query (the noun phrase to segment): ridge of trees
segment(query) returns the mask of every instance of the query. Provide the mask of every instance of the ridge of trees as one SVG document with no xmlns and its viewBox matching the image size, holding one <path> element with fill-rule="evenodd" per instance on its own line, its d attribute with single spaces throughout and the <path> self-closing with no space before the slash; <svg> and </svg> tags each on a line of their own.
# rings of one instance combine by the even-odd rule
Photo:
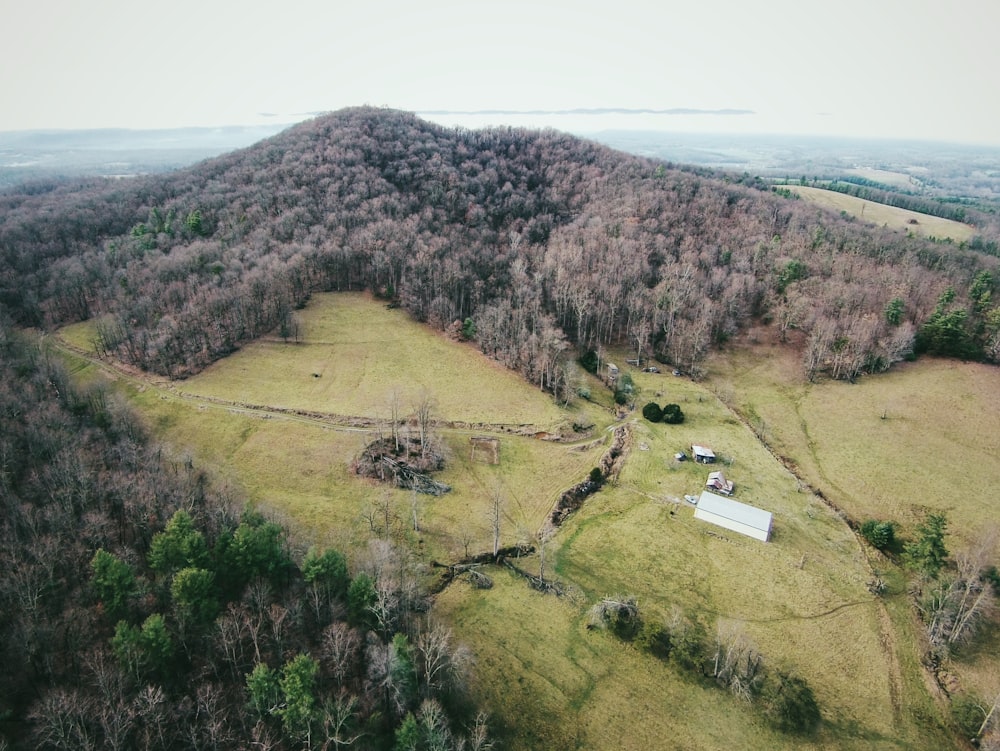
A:
<svg viewBox="0 0 1000 751">
<path fill-rule="evenodd" d="M 1000 359 L 1000 312 L 990 296 L 972 298 L 977 278 L 993 293 L 999 260 L 966 247 L 941 245 L 889 230 L 860 227 L 835 215 L 771 194 L 766 184 L 631 156 L 559 132 L 498 128 L 475 131 L 440 127 L 397 111 L 356 107 L 309 121 L 253 146 L 168 175 L 120 182 L 94 181 L 0 194 L 0 303 L 21 325 L 50 326 L 97 317 L 100 350 L 147 370 L 178 378 L 191 374 L 256 337 L 283 326 L 315 291 L 367 289 L 403 305 L 415 318 L 442 329 L 456 326 L 474 334 L 481 350 L 563 399 L 572 395 L 575 353 L 625 343 L 696 376 L 709 348 L 722 345 L 756 318 L 803 342 L 804 372 L 846 379 L 885 369 L 921 350 L 994 362 Z M 918 333 L 940 311 L 967 343 L 957 353 Z M 938 311 L 941 295 L 953 291 L 947 310 Z M 885 312 L 894 300 L 901 304 L 890 318 Z"/>
<path fill-rule="evenodd" d="M 471 660 L 448 630 L 427 620 L 416 566 L 388 540 L 379 540 L 352 573 L 340 552 L 300 546 L 285 528 L 256 512 L 233 510 L 241 504 L 228 493 L 214 489 L 190 461 L 171 459 L 150 443 L 126 406 L 100 386 L 79 390 L 33 337 L 15 332 L 0 318 L 0 562 L 5 572 L 0 584 L 0 748 L 75 749 L 389 748 L 402 733 L 408 742 L 398 748 L 487 749 L 491 743 L 484 716 L 477 714 L 463 691 Z"/>
</svg>

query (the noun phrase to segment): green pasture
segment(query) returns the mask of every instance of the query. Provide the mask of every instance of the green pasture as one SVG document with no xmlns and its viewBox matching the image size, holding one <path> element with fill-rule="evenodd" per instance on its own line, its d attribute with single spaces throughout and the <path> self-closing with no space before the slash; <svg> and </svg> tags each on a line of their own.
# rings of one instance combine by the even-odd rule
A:
<svg viewBox="0 0 1000 751">
<path fill-rule="evenodd" d="M 963 440 L 960 414 L 949 422 L 922 409 L 959 409 L 983 433 L 989 433 L 975 398 L 956 396 L 954 403 L 925 402 L 943 373 L 918 378 L 920 364 L 869 382 L 900 385 L 862 398 L 868 379 L 854 386 L 798 384 L 789 361 L 736 350 L 711 363 L 707 383 L 630 370 L 637 386 L 636 411 L 623 418 L 632 431 L 628 459 L 618 479 L 591 497 L 545 544 L 545 571 L 568 588 L 565 598 L 538 594 L 507 570 L 489 569 L 495 587 L 477 591 L 461 578 L 436 597 L 432 615 L 448 624 L 476 656 L 474 696 L 489 707 L 507 749 L 942 748 L 948 743 L 919 665 L 918 637 L 902 576 L 891 577 L 891 595 L 879 602 L 865 588 L 872 575 L 869 556 L 838 513 L 796 478 L 756 437 L 744 418 L 782 454 L 793 455 L 804 479 L 846 512 L 908 510 L 901 520 L 912 525 L 919 507 L 887 506 L 907 472 L 931 473 L 940 453 L 952 455 Z M 537 541 L 536 534 L 560 493 L 586 476 L 605 450 L 613 420 L 608 392 L 596 378 L 588 381 L 594 401 L 565 410 L 467 345 L 450 342 L 362 295 L 317 297 L 302 313 L 304 343 L 258 342 L 189 381 L 170 384 L 118 374 L 119 382 L 157 436 L 296 527 L 306 540 L 337 546 L 359 561 L 371 536 L 389 535 L 425 563 L 490 549 L 489 508 L 498 493 L 502 504 L 502 544 Z M 645 618 L 665 618 L 677 607 L 714 634 L 718 623 L 736 624 L 756 644 L 768 664 L 803 676 L 814 690 L 825 720 L 816 737 L 804 740 L 774 732 L 750 706 L 602 632 L 587 630 L 587 610 L 600 596 L 635 595 Z M 353 474 L 350 463 L 377 434 L 322 415 L 388 417 L 387 393 L 399 388 L 403 405 L 432 386 L 438 419 L 480 426 L 438 429 L 448 465 L 437 477 L 453 490 L 437 498 L 384 487 Z M 684 495 L 699 495 L 710 469 L 673 458 L 696 442 L 713 448 L 739 500 L 774 513 L 773 541 L 762 543 L 696 520 Z M 568 445 L 510 433 L 509 425 L 559 428 L 573 422 L 595 422 L 591 438 Z M 682 425 L 650 424 L 639 413 L 646 401 L 679 404 L 687 418 Z M 498 466 L 472 460 L 469 437 L 491 430 L 502 441 Z M 961 393 L 985 389 L 990 371 L 954 366 L 966 374 Z M 969 526 L 976 509 L 955 501 L 947 507 L 957 533 Z M 950 438 L 943 442 L 902 437 L 909 430 L 930 431 L 932 421 Z M 371 529 L 375 506 L 389 511 L 391 529 Z M 980 437 L 977 457 L 997 451 L 994 437 Z M 542 561 L 537 554 L 520 559 L 520 566 L 537 573 Z M 891 431 L 885 448 L 871 448 L 876 430 Z M 912 453 L 903 457 L 887 445 L 894 441 Z M 893 460 L 903 465 L 889 474 L 884 466 Z M 68 333 L 85 343 L 83 328 Z M 275 406 L 307 414 L 277 413 Z"/>
<path fill-rule="evenodd" d="M 1000 522 L 993 489 L 1000 480 L 1000 402 L 995 398 L 1000 381 L 1000 369 L 986 365 L 925 358 L 898 366 L 888 373 L 860 379 L 856 384 L 826 381 L 811 384 L 802 376 L 795 354 L 779 347 L 757 346 L 734 349 L 714 359 L 709 368 L 711 385 L 743 414 L 747 415 L 778 454 L 789 458 L 805 481 L 858 523 L 870 518 L 896 521 L 904 538 L 911 535 L 928 511 L 945 512 L 948 522 L 947 547 L 953 554 L 973 544 Z M 964 687 L 990 693 L 1000 682 L 1000 628 L 993 627 L 980 641 L 961 651 L 953 666 Z M 910 643 L 911 658 L 919 652 L 920 637 L 904 597 L 892 616 L 899 643 Z M 892 564 L 876 555 L 872 562 L 883 570 L 892 571 Z"/>
<path fill-rule="evenodd" d="M 996 397 L 1000 379 L 1000 369 L 987 365 L 926 358 L 894 367 L 890 372 L 860 379 L 855 383 L 828 381 L 810 384 L 796 367 L 795 355 L 772 348 L 735 351 L 716 359 L 711 367 L 710 383 L 734 406 L 757 424 L 778 453 L 791 459 L 806 480 L 857 521 L 872 518 L 897 520 L 909 531 L 930 509 L 947 513 L 955 548 L 974 539 L 985 521 L 999 519 L 991 490 L 1000 480 L 1000 401 Z"/>
<path fill-rule="evenodd" d="M 356 553 L 373 533 L 368 519 L 374 506 L 382 519 L 388 503 L 391 519 L 389 534 L 400 540 L 417 541 L 428 560 L 453 560 L 465 554 L 487 551 L 493 545 L 488 513 L 495 493 L 500 493 L 503 516 L 501 527 L 502 545 L 531 541 L 562 490 L 585 477 L 603 450 L 600 445 L 581 451 L 565 445 L 519 436 L 501 435 L 500 465 L 472 461 L 468 431 L 442 430 L 439 434 L 448 464 L 435 478 L 451 486 L 453 491 L 439 497 L 416 495 L 418 530 L 413 530 L 414 494 L 356 476 L 350 464 L 376 435 L 373 431 L 330 426 L 318 420 L 308 420 L 183 399 L 151 388 L 132 397 L 156 434 L 173 446 L 180 447 L 248 495 L 253 502 L 280 513 L 307 537 Z M 385 535 L 384 524 L 380 523 L 376 535 Z"/>
<path fill-rule="evenodd" d="M 485 357 L 471 344 L 451 341 L 442 334 L 413 321 L 403 309 L 391 309 L 360 293 L 314 295 L 307 307 L 296 314 L 302 323 L 299 343 L 269 337 L 253 343 L 183 383 L 179 388 L 193 395 L 287 409 L 305 410 L 388 420 L 393 392 L 397 395 L 401 416 L 411 415 L 416 405 L 427 396 L 433 401 L 435 418 L 448 421 L 535 426 L 539 430 L 556 430 L 573 420 L 570 414 L 558 408 L 547 394 L 527 386 L 517 375 Z"/>
<path fill-rule="evenodd" d="M 586 604 L 531 591 L 521 579 L 501 570 L 494 575 L 494 587 L 487 591 L 475 590 L 461 580 L 436 597 L 435 615 L 451 625 L 456 635 L 474 648 L 476 661 L 473 695 L 489 705 L 504 748 L 567 751 L 574 749 L 616 749 L 629 750 L 670 749 L 793 748 L 758 720 L 749 708 L 712 688 L 679 676 L 673 669 L 603 632 L 587 630 Z"/>
<path fill-rule="evenodd" d="M 946 219 L 901 208 L 894 207 L 822 188 L 793 185 L 787 185 L 787 189 L 807 200 L 820 206 L 848 214 L 868 223 L 887 226 L 891 228 L 911 232 L 917 235 L 942 239 L 951 239 L 957 242 L 970 240 L 977 231 L 969 225 Z"/>
<path fill-rule="evenodd" d="M 469 345 L 456 343 L 361 294 L 318 295 L 300 314 L 303 332 L 299 344 L 268 340 L 254 343 L 199 376 L 179 382 L 133 377 L 122 371 L 111 371 L 147 420 L 152 431 L 181 455 L 190 455 L 254 501 L 282 515 L 306 537 L 357 552 L 371 534 L 372 507 L 390 508 L 390 535 L 416 544 L 428 559 L 448 560 L 492 548 L 492 534 L 488 511 L 496 494 L 502 506 L 501 545 L 532 541 L 561 492 L 586 477 L 604 449 L 611 412 L 585 402 L 567 410 Z M 391 392 L 398 393 L 400 418 L 411 418 L 416 401 L 429 396 L 435 422 L 469 424 L 465 429 L 442 427 L 435 431 L 446 458 L 446 469 L 435 477 L 454 489 L 440 498 L 418 496 L 356 476 L 350 465 L 366 445 L 388 429 Z M 577 421 L 598 423 L 591 438 L 574 445 L 538 440 L 526 426 L 561 431 Z M 470 437 L 495 430 L 500 442 L 499 466 L 472 460 Z M 93 325 L 85 322 L 60 330 L 60 339 L 81 350 L 92 351 Z M 325 416 L 377 418 L 386 422 L 382 427 L 351 428 Z M 97 366 L 75 356 L 76 367 L 92 372 Z M 418 529 L 412 529 L 415 504 Z M 411 422 L 401 430 L 417 430 Z M 377 534 L 387 534 L 382 523 Z"/>
<path fill-rule="evenodd" d="M 517 748 L 937 748 L 945 737 L 933 718 L 936 711 L 923 685 L 911 642 L 897 643 L 882 614 L 883 605 L 865 588 L 872 575 L 864 551 L 840 516 L 801 485 L 705 386 L 666 376 L 635 374 L 645 394 L 680 404 L 687 418 L 683 425 L 651 424 L 641 418 L 632 418 L 633 449 L 618 482 L 594 496 L 558 532 L 547 547 L 548 569 L 571 589 L 568 598 L 542 597 L 510 581 L 483 594 L 462 584 L 440 596 L 436 608 L 473 647 L 479 661 L 477 692 L 499 713 Z M 635 595 L 646 618 L 667 618 L 676 607 L 714 633 L 719 623 L 735 624 L 751 638 L 770 665 L 801 674 L 814 689 L 825 719 L 821 732 L 808 742 L 773 733 L 749 707 L 720 690 L 702 685 L 629 646 L 586 628 L 586 609 L 604 595 Z M 722 460 L 715 466 L 736 482 L 735 499 L 768 509 L 774 514 L 774 538 L 766 544 L 697 521 L 683 496 L 701 493 L 709 468 L 673 458 L 693 442 L 710 445 Z M 521 566 L 536 572 L 540 561 L 532 555 Z M 890 603 L 906 599 L 901 590 L 890 595 Z"/>
</svg>

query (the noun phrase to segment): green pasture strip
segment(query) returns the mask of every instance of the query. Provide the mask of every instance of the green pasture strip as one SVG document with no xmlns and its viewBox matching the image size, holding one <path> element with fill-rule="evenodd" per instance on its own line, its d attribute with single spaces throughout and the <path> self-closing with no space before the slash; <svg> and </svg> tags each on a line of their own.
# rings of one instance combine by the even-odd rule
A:
<svg viewBox="0 0 1000 751">
<path fill-rule="evenodd" d="M 843 212 L 869 223 L 906 231 L 922 236 L 940 239 L 949 238 L 958 242 L 969 240 L 976 234 L 976 230 L 971 226 L 956 221 L 892 206 L 821 188 L 793 185 L 784 187 L 803 198 L 825 208 Z"/>
<path fill-rule="evenodd" d="M 744 413 L 753 413 L 776 452 L 792 458 L 802 478 L 858 523 L 870 518 L 899 522 L 899 534 L 908 539 L 928 511 L 945 512 L 948 522 L 947 548 L 954 553 L 980 538 L 998 516 L 992 491 L 1000 479 L 1000 402 L 995 398 L 1000 371 L 988 365 L 927 358 L 894 367 L 889 373 L 863 378 L 854 384 L 826 381 L 810 384 L 802 376 L 794 352 L 761 346 L 733 349 L 711 361 L 711 384 Z M 896 594 L 888 603 L 905 691 L 904 710 L 931 725 L 936 709 L 927 692 L 920 656 L 924 638 L 906 591 L 905 573 L 876 553 L 874 560 Z M 991 692 L 1000 677 L 1000 652 L 982 646 L 1000 642 L 995 625 L 978 645 L 952 662 L 963 689 Z"/>
<path fill-rule="evenodd" d="M 88 353 L 92 353 L 96 351 L 94 346 L 97 336 L 97 324 L 96 320 L 89 320 L 65 326 L 58 330 L 58 334 L 59 338 L 78 350 Z"/>
<path fill-rule="evenodd" d="M 519 376 L 479 353 L 474 344 L 453 342 L 438 332 L 413 321 L 403 309 L 390 309 L 360 293 L 315 294 L 306 308 L 297 313 L 303 323 L 300 342 L 269 338 L 252 343 L 181 384 L 186 393 L 244 403 L 388 420 L 392 394 L 397 392 L 401 417 L 413 415 L 415 405 L 427 395 L 432 400 L 436 419 L 469 423 L 496 423 L 537 426 L 538 430 L 554 430 L 573 420 L 571 414 L 561 410 L 548 395 L 524 382 Z"/>
</svg>

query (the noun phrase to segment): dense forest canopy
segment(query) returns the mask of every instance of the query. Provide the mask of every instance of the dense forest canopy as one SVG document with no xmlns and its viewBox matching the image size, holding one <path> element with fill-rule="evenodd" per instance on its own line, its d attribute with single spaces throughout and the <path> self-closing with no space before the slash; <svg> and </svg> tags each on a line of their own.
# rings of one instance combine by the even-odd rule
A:
<svg viewBox="0 0 1000 751">
<path fill-rule="evenodd" d="M 255 337 L 288 324 L 313 291 L 366 288 L 399 302 L 417 318 L 442 329 L 468 319 L 482 350 L 560 396 L 573 388 L 566 363 L 581 352 L 624 343 L 696 376 L 709 348 L 723 343 L 757 318 L 802 343 L 806 374 L 847 378 L 884 369 L 917 350 L 990 361 L 1000 360 L 1000 310 L 992 300 L 998 260 L 973 248 L 933 242 L 860 224 L 772 194 L 763 183 L 626 155 L 559 132 L 497 128 L 479 131 L 443 128 L 398 111 L 358 107 L 311 120 L 254 146 L 165 176 L 63 185 L 36 184 L 0 195 L 0 303 L 20 325 L 53 326 L 98 316 L 101 348 L 141 368 L 179 378 L 197 371 Z"/>
<path fill-rule="evenodd" d="M 238 497 L 212 485 L 189 459 L 171 457 L 150 441 L 127 407 L 102 385 L 79 389 L 33 337 L 15 331 L 0 317 L 0 592 L 0 749 L 194 749 L 389 748 L 398 740 L 399 748 L 488 749 L 485 718 L 475 712 L 464 691 L 470 656 L 445 628 L 430 620 L 416 562 L 389 538 L 372 541 L 370 552 L 349 569 L 345 556 L 335 550 L 307 548 L 279 524 L 255 511 L 244 511 Z"/>
</svg>

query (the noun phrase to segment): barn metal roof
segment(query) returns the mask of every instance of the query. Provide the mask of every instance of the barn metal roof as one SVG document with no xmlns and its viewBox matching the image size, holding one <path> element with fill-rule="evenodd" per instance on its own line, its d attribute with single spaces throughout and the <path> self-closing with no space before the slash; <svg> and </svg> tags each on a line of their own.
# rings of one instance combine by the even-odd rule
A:
<svg viewBox="0 0 1000 751">
<path fill-rule="evenodd" d="M 708 491 L 702 491 L 697 504 L 697 509 L 743 524 L 753 527 L 762 531 L 767 531 L 771 529 L 772 513 L 767 511 L 717 495 Z"/>
</svg>

